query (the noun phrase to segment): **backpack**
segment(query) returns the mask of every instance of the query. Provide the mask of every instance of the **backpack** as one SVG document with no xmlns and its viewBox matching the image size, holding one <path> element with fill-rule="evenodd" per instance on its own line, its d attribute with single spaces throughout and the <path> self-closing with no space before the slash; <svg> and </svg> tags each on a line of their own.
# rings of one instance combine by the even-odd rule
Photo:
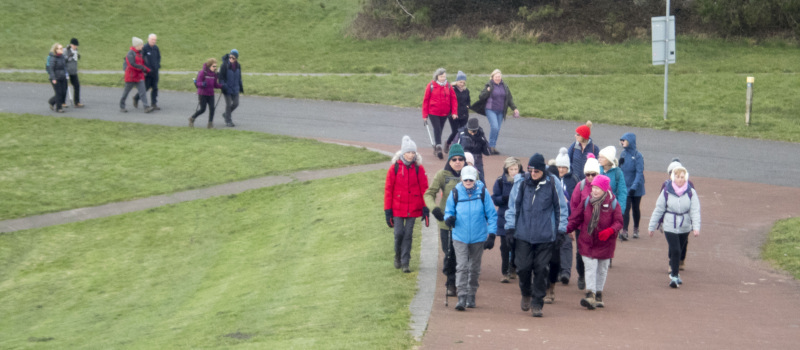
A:
<svg viewBox="0 0 800 350">
<path fill-rule="evenodd" d="M 616 197 L 615 197 L 612 202 L 611 207 L 612 211 L 613 210 L 615 209 L 617 205 L 617 201 Z M 588 204 L 591 197 L 587 197 L 584 202 L 584 210 Z M 663 220 L 663 217 L 662 218 Z"/>
<path fill-rule="evenodd" d="M 123 66 L 122 68 L 123 72 L 127 70 L 128 62 L 127 55 L 126 55 L 123 60 Z"/>
<path fill-rule="evenodd" d="M 454 204 L 453 209 L 454 213 L 453 217 L 457 215 L 457 213 L 458 193 L 457 189 L 455 188 L 451 191 L 454 202 Z M 483 207 L 485 209 L 485 194 L 487 190 L 485 184 L 482 192 L 481 190 L 480 196 L 480 200 Z M 484 215 L 486 220 L 488 220 L 488 218 L 485 214 L 485 210 L 484 211 Z"/>
<path fill-rule="evenodd" d="M 518 192 L 515 203 L 516 212 L 515 223 L 518 218 L 521 212 L 521 207 L 523 199 L 522 193 L 524 189 L 523 188 L 525 180 L 523 176 L 523 182 L 519 188 L 518 187 Z M 553 181 L 552 191 L 554 196 L 558 199 L 558 194 L 555 183 L 556 184 L 555 180 L 559 180 L 553 174 L 544 174 L 549 177 L 551 181 Z"/>
<path fill-rule="evenodd" d="M 394 173 L 396 176 L 399 169 L 399 165 L 396 161 L 394 164 Z M 419 175 L 419 166 L 416 166 L 415 164 L 415 168 L 417 176 Z"/>
</svg>

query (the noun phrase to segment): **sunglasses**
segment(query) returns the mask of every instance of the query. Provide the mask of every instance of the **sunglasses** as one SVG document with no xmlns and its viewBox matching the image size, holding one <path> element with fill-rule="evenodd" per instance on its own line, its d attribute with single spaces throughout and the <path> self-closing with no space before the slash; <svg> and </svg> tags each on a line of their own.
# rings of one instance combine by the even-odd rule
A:
<svg viewBox="0 0 800 350">
<path fill-rule="evenodd" d="M 461 157 L 455 157 L 451 158 L 451 161 L 461 161 L 461 162 L 465 161 L 465 158 Z"/>
<path fill-rule="evenodd" d="M 599 175 L 596 173 L 588 173 L 584 175 L 587 177 L 593 177 Z"/>
<path fill-rule="evenodd" d="M 543 171 L 530 167 L 528 169 L 529 172 L 534 173 L 543 173 Z"/>
<path fill-rule="evenodd" d="M 476 180 L 468 179 L 463 179 L 462 182 L 473 182 Z"/>
</svg>

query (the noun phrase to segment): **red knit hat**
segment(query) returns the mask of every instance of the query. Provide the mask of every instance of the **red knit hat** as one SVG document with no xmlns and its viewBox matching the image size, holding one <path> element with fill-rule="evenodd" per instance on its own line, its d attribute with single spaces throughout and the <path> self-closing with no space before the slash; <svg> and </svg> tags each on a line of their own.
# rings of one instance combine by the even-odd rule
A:
<svg viewBox="0 0 800 350">
<path fill-rule="evenodd" d="M 578 127 L 577 127 L 575 131 L 581 136 L 585 139 L 587 140 L 590 138 L 591 130 L 587 125 L 582 125 Z"/>
</svg>

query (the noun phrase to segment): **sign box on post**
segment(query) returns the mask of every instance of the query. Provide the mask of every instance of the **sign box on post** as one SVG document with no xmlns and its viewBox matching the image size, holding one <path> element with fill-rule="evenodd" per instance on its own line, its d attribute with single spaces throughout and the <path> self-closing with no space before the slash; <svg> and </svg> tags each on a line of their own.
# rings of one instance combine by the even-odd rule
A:
<svg viewBox="0 0 800 350">
<path fill-rule="evenodd" d="M 669 64 L 675 64 L 675 20 L 674 16 L 669 16 L 669 31 L 666 30 L 666 16 L 651 17 L 652 35 L 652 65 L 663 65 L 667 56 L 669 59 Z M 668 56 L 665 43 L 668 39 Z"/>
</svg>

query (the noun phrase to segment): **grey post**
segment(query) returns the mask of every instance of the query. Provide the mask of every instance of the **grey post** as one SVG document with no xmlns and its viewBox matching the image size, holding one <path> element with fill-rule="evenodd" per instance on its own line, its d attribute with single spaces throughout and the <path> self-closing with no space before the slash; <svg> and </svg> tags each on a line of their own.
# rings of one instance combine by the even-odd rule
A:
<svg viewBox="0 0 800 350">
<path fill-rule="evenodd" d="M 746 112 L 745 116 L 746 126 L 750 126 L 752 108 L 753 90 L 754 77 L 747 77 L 746 104 Z"/>
</svg>

